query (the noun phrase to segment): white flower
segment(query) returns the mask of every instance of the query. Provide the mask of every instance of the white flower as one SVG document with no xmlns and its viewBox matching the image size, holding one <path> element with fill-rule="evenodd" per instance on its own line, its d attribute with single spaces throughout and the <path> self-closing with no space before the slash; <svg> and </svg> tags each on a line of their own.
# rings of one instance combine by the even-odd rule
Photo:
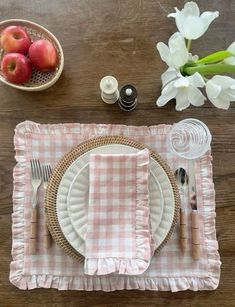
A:
<svg viewBox="0 0 235 307">
<path fill-rule="evenodd" d="M 179 31 L 184 37 L 190 40 L 194 40 L 202 36 L 207 30 L 212 21 L 219 16 L 219 12 L 215 11 L 216 12 L 210 12 L 208 11 L 201 14 L 201 16 L 200 17 L 200 12 L 198 6 L 195 2 L 192 1 L 190 2 L 185 3 L 184 7 L 181 11 L 176 8 L 175 7 L 176 12 L 174 13 L 169 14 L 168 17 L 174 17 Z"/>
<path fill-rule="evenodd" d="M 161 75 L 162 85 L 163 89 L 165 86 L 166 85 L 170 82 L 177 79 L 178 78 L 180 78 L 182 76 L 180 72 L 173 68 L 169 68 Z"/>
<path fill-rule="evenodd" d="M 162 42 L 159 42 L 156 46 L 159 52 L 161 59 L 170 67 L 179 68 L 188 62 L 189 58 L 189 53 L 186 47 L 184 37 L 178 32 L 176 32 L 170 37 L 168 42 L 168 46 Z"/>
<path fill-rule="evenodd" d="M 199 106 L 203 105 L 206 99 L 205 97 L 198 88 L 204 87 L 205 83 L 201 75 L 197 72 L 191 76 L 184 77 L 177 71 L 171 68 L 169 68 L 162 76 L 163 87 L 161 95 L 158 99 L 156 103 L 159 107 L 163 106 L 172 99 L 176 97 L 176 110 L 181 111 L 187 108 L 191 104 L 195 106 Z"/>
<path fill-rule="evenodd" d="M 216 75 L 206 83 L 206 92 L 209 99 L 217 108 L 224 109 L 228 109 L 231 101 L 235 101 L 235 79 L 225 76 Z"/>
<path fill-rule="evenodd" d="M 235 43 L 234 41 L 227 49 L 227 51 L 232 52 L 230 53 L 234 54 L 234 56 L 229 57 L 225 59 L 224 60 L 224 61 L 226 64 L 235 65 Z"/>
</svg>

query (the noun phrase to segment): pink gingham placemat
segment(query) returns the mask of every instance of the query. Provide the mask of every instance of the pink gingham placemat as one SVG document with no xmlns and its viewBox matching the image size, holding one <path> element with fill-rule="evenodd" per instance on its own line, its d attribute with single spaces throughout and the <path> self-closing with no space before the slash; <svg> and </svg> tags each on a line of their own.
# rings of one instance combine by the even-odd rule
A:
<svg viewBox="0 0 235 307">
<path fill-rule="evenodd" d="M 192 261 L 190 245 L 183 257 L 180 251 L 178 241 L 178 231 L 177 227 L 167 244 L 160 253 L 153 257 L 147 271 L 140 275 L 133 276 L 112 274 L 101 276 L 92 276 L 84 275 L 84 264 L 77 262 L 64 254 L 63 250 L 54 244 L 47 253 L 43 251 L 43 240 L 38 240 L 39 251 L 37 255 L 29 255 L 29 241 L 31 195 L 30 158 L 40 159 L 41 163 L 49 163 L 53 166 L 74 146 L 93 137 L 111 135 L 123 135 L 146 144 L 162 156 L 173 169 L 181 166 L 188 169 L 188 164 L 186 160 L 177 157 L 168 152 L 166 146 L 166 137 L 171 128 L 168 124 L 148 127 L 144 126 L 138 127 L 134 126 L 91 124 L 69 124 L 41 125 L 27 120 L 16 127 L 14 140 L 17 164 L 14 169 L 13 211 L 12 218 L 12 261 L 10 267 L 10 281 L 20 289 L 31 289 L 41 287 L 48 288 L 86 290 L 98 290 L 109 291 L 125 289 L 156 290 L 165 291 L 170 290 L 174 292 L 188 289 L 195 290 L 213 290 L 218 286 L 220 275 L 220 261 L 215 226 L 215 195 L 212 174 L 211 156 L 209 152 L 201 158 L 196 161 L 195 176 L 196 174 L 198 207 L 201 223 L 200 234 L 201 246 L 201 259 L 197 261 Z M 39 194 L 40 201 L 39 224 L 39 235 L 43 238 L 44 215 L 43 210 L 43 190 Z M 185 195 L 186 212 L 190 218 L 191 209 L 188 200 L 188 195 Z M 188 230 L 190 234 L 190 222 Z"/>
<path fill-rule="evenodd" d="M 89 199 L 88 212 L 87 231 L 85 241 L 85 254 L 84 273 L 90 275 L 104 275 L 112 273 L 131 275 L 138 275 L 144 272 L 148 268 L 154 248 L 151 253 L 151 232 L 149 220 L 149 207 L 148 186 L 149 164 L 149 150 L 145 149 L 136 153 L 128 154 L 91 154 L 89 164 Z"/>
</svg>

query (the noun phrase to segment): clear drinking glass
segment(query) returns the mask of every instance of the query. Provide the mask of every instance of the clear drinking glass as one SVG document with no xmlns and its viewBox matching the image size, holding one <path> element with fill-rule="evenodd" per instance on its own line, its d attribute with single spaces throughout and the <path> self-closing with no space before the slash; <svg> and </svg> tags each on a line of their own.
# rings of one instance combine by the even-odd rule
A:
<svg viewBox="0 0 235 307">
<path fill-rule="evenodd" d="M 171 151 L 176 154 L 183 158 L 188 159 L 195 159 L 200 157 L 206 153 L 210 147 L 212 137 L 208 128 L 204 123 L 196 119 L 190 118 L 181 121 L 173 125 L 173 126 L 167 138 L 167 144 Z"/>
</svg>

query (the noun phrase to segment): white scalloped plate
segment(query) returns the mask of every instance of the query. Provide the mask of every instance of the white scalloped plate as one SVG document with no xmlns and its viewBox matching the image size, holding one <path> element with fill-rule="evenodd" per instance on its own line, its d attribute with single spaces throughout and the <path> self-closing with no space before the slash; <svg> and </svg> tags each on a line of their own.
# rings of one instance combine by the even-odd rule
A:
<svg viewBox="0 0 235 307">
<path fill-rule="evenodd" d="M 71 221 L 71 214 L 74 209 L 74 203 L 71 210 L 71 204 L 68 203 L 69 197 L 71 197 L 71 191 L 75 191 L 73 185 L 78 183 L 75 177 L 80 173 L 83 178 L 82 181 L 78 181 L 79 186 L 79 190 L 81 189 L 86 193 L 85 202 L 88 203 L 88 191 L 89 185 L 87 184 L 88 176 L 84 180 L 84 175 L 81 171 L 89 162 L 90 153 L 134 153 L 139 151 L 139 150 L 130 146 L 118 144 L 111 144 L 109 145 L 101 146 L 93 149 L 81 156 L 70 165 L 63 176 L 57 194 L 57 214 L 59 223 L 62 231 L 65 237 L 73 248 L 83 255 L 85 245 L 83 240 L 86 227 L 86 206 L 84 206 L 84 195 L 81 201 L 81 193 L 79 199 L 77 199 L 78 211 L 81 209 L 81 215 L 79 215 L 80 223 L 75 226 L 74 222 L 75 216 Z M 151 220 L 154 239 L 156 244 L 156 248 L 161 244 L 167 235 L 171 227 L 173 221 L 175 206 L 173 189 L 166 173 L 157 161 L 152 158 L 150 160 L 150 167 L 152 175 L 150 175 L 150 180 L 151 188 L 148 189 L 155 192 L 151 195 L 150 208 Z M 78 231 L 79 225 L 83 228 Z M 156 202 L 153 201 L 156 196 Z"/>
</svg>

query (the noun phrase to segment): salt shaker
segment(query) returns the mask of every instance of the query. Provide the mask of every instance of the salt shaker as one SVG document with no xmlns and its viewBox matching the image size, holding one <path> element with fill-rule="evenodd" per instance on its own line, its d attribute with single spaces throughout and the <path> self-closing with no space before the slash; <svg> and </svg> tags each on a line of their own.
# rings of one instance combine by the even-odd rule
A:
<svg viewBox="0 0 235 307">
<path fill-rule="evenodd" d="M 100 84 L 101 93 L 101 97 L 104 102 L 108 104 L 114 104 L 117 100 L 118 102 L 119 97 L 118 82 L 116 78 L 112 76 L 106 76 L 101 79 Z"/>
</svg>

